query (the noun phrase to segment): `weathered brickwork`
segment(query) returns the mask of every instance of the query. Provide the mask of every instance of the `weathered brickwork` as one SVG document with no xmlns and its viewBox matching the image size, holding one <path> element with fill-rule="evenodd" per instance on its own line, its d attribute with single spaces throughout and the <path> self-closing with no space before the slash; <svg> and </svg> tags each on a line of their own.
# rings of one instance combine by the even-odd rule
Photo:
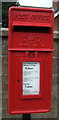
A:
<svg viewBox="0 0 59 120">
<path fill-rule="evenodd" d="M 2 73 L 1 70 L 0 71 L 1 72 L 0 77 L 0 97 L 2 94 L 2 101 L 0 98 L 0 104 L 1 106 L 1 100 L 2 102 L 2 108 L 0 107 L 0 112 L 1 110 L 2 109 L 2 118 L 22 118 L 22 115 L 10 115 L 8 112 L 8 37 L 7 35 L 8 31 L 3 31 L 2 34 L 2 53 L 0 53 L 0 60 L 2 60 L 2 65 L 0 63 L 0 68 L 2 67 Z M 56 79 L 59 78 L 59 73 L 58 75 L 59 67 L 59 50 L 58 52 L 59 44 L 59 38 L 58 40 L 56 35 L 56 38 L 54 40 L 54 44 L 53 59 L 53 70 L 52 79 L 53 77 L 52 82 L 52 104 L 51 111 L 49 113 L 45 113 L 31 114 L 31 117 L 35 119 L 36 120 L 36 118 L 42 118 L 41 120 L 44 118 L 55 118 L 56 120 L 57 116 L 57 97 L 58 99 L 57 94 L 57 82 L 59 86 L 59 81 Z M 59 87 L 58 90 L 59 92 Z M 59 106 L 58 109 L 59 111 Z M 1 90 L 2 88 L 2 92 Z"/>
</svg>

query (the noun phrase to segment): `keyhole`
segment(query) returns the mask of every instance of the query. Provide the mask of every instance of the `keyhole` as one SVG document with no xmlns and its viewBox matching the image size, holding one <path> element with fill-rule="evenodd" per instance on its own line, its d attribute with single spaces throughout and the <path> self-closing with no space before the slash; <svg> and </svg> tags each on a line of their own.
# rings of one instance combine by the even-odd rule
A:
<svg viewBox="0 0 59 120">
<path fill-rule="evenodd" d="M 21 80 L 18 80 L 18 84 L 20 81 Z"/>
</svg>

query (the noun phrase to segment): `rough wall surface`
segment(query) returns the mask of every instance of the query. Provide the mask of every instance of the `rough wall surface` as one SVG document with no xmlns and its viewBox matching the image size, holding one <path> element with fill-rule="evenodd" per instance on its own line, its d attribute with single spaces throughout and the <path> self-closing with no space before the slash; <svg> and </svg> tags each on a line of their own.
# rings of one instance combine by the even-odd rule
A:
<svg viewBox="0 0 59 120">
<path fill-rule="evenodd" d="M 1 35 L 0 33 L 0 39 L 2 35 L 2 53 L 0 50 L 0 59 L 2 62 L 0 65 L 0 106 L 1 106 L 1 103 L 2 102 L 2 107 L 1 107 L 0 108 L 0 115 L 1 113 L 1 108 L 2 110 L 2 118 L 21 118 L 18 120 L 21 120 L 22 116 L 23 115 L 10 115 L 8 112 L 8 30 L 6 29 L 7 30 L 2 30 L 2 34 L 0 31 Z M 57 116 L 57 83 L 58 83 L 59 85 L 59 82 L 56 81 L 58 80 L 57 79 L 59 75 L 57 70 L 59 70 L 59 61 L 58 63 L 59 59 L 59 53 L 58 49 L 59 45 L 59 38 L 57 38 L 57 35 L 54 39 L 54 44 L 53 59 L 53 70 L 52 79 L 53 77 L 52 82 L 52 104 L 51 111 L 49 113 L 45 113 L 31 114 L 31 118 L 35 118 L 32 120 L 36 119 L 35 120 L 38 118 L 38 119 L 41 118 L 41 119 L 46 118 L 55 118 L 56 120 Z M 0 40 L 0 46 L 1 44 L 1 38 Z M 1 71 L 2 68 L 2 73 Z M 2 100 L 1 99 L 2 97 Z"/>
</svg>

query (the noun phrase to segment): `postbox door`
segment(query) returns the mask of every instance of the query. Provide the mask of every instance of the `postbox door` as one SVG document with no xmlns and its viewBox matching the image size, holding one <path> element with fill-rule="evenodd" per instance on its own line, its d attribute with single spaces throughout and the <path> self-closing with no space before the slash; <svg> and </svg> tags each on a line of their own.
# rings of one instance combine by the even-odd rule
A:
<svg viewBox="0 0 59 120">
<path fill-rule="evenodd" d="M 22 112 L 25 109 L 26 112 L 29 108 L 29 111 L 33 111 L 32 112 L 37 110 L 38 109 L 40 111 L 44 109 L 48 109 L 50 108 L 49 104 L 50 106 L 51 98 L 50 100 L 51 94 L 51 88 L 50 90 L 51 86 L 51 73 L 50 69 L 51 71 L 50 65 L 51 67 L 51 62 L 52 62 L 50 58 L 51 58 L 51 54 L 48 52 L 47 54 L 45 51 L 43 56 L 43 52 L 35 52 L 33 53 L 33 51 L 32 54 L 36 54 L 35 55 L 35 56 L 36 57 L 32 58 L 33 56 L 31 55 L 29 57 L 29 53 L 30 55 L 31 53 L 31 52 L 18 52 L 14 52 L 14 58 L 13 56 L 14 62 L 14 67 L 15 65 L 13 72 L 14 70 L 14 88 L 13 86 L 14 90 L 14 103 L 16 110 L 21 109 Z M 36 78 L 38 75 L 39 77 L 39 82 L 38 79 L 34 80 L 34 78 L 30 84 L 29 84 L 29 80 L 33 78 L 32 77 L 34 77 L 34 76 L 31 77 L 31 75 L 33 71 L 30 72 L 30 70 L 27 71 L 26 69 L 27 74 L 30 74 L 30 79 L 29 77 L 28 79 L 29 75 L 27 75 L 25 76 L 28 82 L 27 83 L 25 79 L 25 85 L 27 85 L 27 89 L 25 88 L 24 87 L 24 79 L 23 81 L 24 73 L 22 73 L 26 71 L 23 70 L 25 67 L 24 63 L 25 65 L 26 63 L 26 68 L 29 63 L 31 67 L 31 63 L 32 64 L 32 68 L 36 63 L 36 66 L 34 67 L 34 71 L 35 73 L 35 67 L 38 69 L 36 70 L 37 74 Z M 32 92 L 30 91 L 34 89 L 32 89 L 28 87 L 28 83 L 29 85 L 30 86 L 36 87 L 35 86 L 35 84 L 39 85 L 35 88 L 37 91 L 37 93 L 33 92 L 35 93 L 30 93 L 30 95 L 28 91 Z M 27 94 L 23 92 L 25 91 L 27 90 Z M 37 98 L 37 102 L 36 104 L 36 100 Z M 35 83 L 32 82 L 34 81 Z M 39 64 L 39 68 L 38 66 Z M 47 101 L 48 99 L 48 103 Z M 40 105 L 39 103 L 40 101 Z M 45 101 L 45 105 L 44 103 Z M 33 105 L 33 109 L 32 107 Z M 38 71 L 39 69 L 39 72 Z M 39 75 L 38 74 L 39 73 Z"/>
</svg>

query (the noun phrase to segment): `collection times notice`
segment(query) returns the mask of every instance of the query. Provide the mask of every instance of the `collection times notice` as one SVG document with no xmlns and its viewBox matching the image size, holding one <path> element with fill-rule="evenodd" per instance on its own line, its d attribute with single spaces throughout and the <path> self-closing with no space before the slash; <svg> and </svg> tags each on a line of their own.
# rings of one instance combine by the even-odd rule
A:
<svg viewBox="0 0 59 120">
<path fill-rule="evenodd" d="M 23 95 L 36 95 L 40 93 L 40 62 L 23 62 Z"/>
</svg>

